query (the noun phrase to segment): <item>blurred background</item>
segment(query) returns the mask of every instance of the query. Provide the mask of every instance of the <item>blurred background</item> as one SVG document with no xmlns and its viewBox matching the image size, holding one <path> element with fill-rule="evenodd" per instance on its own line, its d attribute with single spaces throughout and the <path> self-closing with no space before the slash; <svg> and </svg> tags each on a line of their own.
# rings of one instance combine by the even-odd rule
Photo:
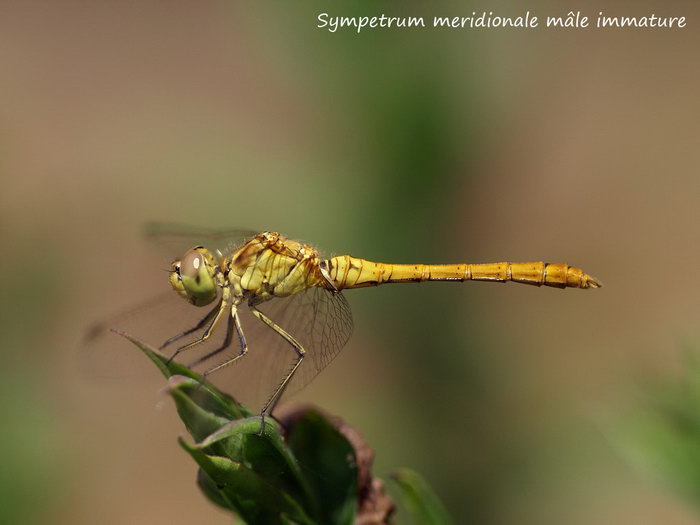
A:
<svg viewBox="0 0 700 525">
<path fill-rule="evenodd" d="M 413 467 L 429 481 L 459 523 L 499 524 L 696 523 L 699 514 L 669 487 L 631 467 L 607 433 L 608 424 L 633 405 L 638 381 L 683 374 L 680 346 L 699 340 L 700 284 L 694 273 L 699 257 L 700 40 L 696 2 L 588 2 L 584 14 L 688 16 L 686 30 L 384 30 L 330 33 L 316 27 L 318 15 L 464 16 L 495 6 L 471 2 L 355 3 L 125 2 L 38 1 L 0 3 L 0 242 L 2 246 L 0 349 L 2 356 L 0 510 L 4 523 L 230 523 L 231 518 L 208 503 L 194 485 L 196 467 L 177 445 L 176 436 L 185 432 L 154 368 L 142 359 L 146 379 L 100 382 L 85 376 L 78 348 L 88 325 L 151 296 L 164 279 L 140 233 L 143 222 L 156 219 L 213 227 L 272 230 L 312 243 L 328 255 L 348 253 L 377 261 L 430 263 L 546 260 L 577 265 L 604 281 L 603 290 L 585 291 L 480 283 L 389 286 L 346 293 L 355 314 L 355 334 L 341 356 L 296 399 L 313 401 L 356 426 L 376 450 L 376 473 L 383 477 L 399 466 Z M 497 14 L 566 15 L 561 1 L 501 2 Z"/>
</svg>

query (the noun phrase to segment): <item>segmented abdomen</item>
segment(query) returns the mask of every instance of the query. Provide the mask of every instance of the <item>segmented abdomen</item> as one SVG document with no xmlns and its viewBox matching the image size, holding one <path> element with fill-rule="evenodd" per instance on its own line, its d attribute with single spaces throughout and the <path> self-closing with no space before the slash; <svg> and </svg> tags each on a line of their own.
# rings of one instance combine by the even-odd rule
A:
<svg viewBox="0 0 700 525">
<path fill-rule="evenodd" d="M 463 281 L 470 280 L 503 282 L 510 281 L 540 286 L 542 285 L 563 288 L 569 287 L 578 288 L 597 288 L 603 285 L 598 280 L 588 275 L 579 268 L 567 265 L 540 262 L 514 263 L 507 262 L 482 264 L 412 265 L 379 263 L 344 255 L 324 261 L 331 282 L 338 289 L 358 288 L 390 283 L 433 281 Z"/>
</svg>

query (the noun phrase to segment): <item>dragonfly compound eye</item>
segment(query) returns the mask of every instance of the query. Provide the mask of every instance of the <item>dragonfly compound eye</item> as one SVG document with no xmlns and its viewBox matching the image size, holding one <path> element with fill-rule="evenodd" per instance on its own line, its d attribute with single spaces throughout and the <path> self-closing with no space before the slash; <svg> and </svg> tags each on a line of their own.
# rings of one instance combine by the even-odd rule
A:
<svg viewBox="0 0 700 525">
<path fill-rule="evenodd" d="M 217 290 L 212 259 L 208 252 L 203 248 L 198 247 L 187 252 L 181 260 L 173 263 L 173 271 L 170 277 L 170 282 L 173 288 L 184 298 L 196 306 L 204 306 L 210 303 L 216 298 Z"/>
<path fill-rule="evenodd" d="M 191 250 L 186 253 L 181 262 L 180 267 L 180 276 L 196 279 L 199 279 L 199 272 L 204 264 L 204 259 L 200 253 L 196 250 Z"/>
</svg>

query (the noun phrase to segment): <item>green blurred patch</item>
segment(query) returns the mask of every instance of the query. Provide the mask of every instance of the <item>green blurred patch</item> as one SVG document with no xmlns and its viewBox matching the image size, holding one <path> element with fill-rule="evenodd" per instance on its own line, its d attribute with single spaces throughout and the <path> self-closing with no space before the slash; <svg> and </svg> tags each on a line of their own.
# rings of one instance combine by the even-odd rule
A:
<svg viewBox="0 0 700 525">
<path fill-rule="evenodd" d="M 62 423 L 53 412 L 53 368 L 45 364 L 46 355 L 40 346 L 56 324 L 55 307 L 60 294 L 54 274 L 62 271 L 60 256 L 52 260 L 54 272 L 46 272 L 44 259 L 25 257 L 22 261 L 22 278 L 15 272 L 1 272 L 0 283 L 4 300 L 0 302 L 0 358 L 3 364 L 3 380 L 0 384 L 0 419 L 2 426 L 0 433 L 0 449 L 2 456 L 0 471 L 0 523 L 15 524 L 47 523 L 51 512 L 67 494 L 71 464 L 66 455 L 68 447 Z M 30 253 L 33 246 L 44 246 L 50 254 L 55 243 L 29 235 L 19 238 L 12 235 L 2 235 L 1 241 L 6 253 L 21 254 Z"/>
<path fill-rule="evenodd" d="M 639 390 L 637 406 L 612 426 L 613 441 L 625 456 L 642 470 L 675 490 L 700 509 L 700 360 L 695 349 L 686 353 L 685 366 L 679 377 L 647 385 Z"/>
</svg>

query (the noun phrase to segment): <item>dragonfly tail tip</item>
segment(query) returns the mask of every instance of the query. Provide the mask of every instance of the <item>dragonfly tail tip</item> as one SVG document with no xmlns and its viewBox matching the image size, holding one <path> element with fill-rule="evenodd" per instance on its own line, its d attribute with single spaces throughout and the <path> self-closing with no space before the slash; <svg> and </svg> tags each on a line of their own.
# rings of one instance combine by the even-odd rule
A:
<svg viewBox="0 0 700 525">
<path fill-rule="evenodd" d="M 586 288 L 599 288 L 603 287 L 603 285 L 601 281 L 596 278 L 589 275 L 587 275 L 586 284 Z"/>
</svg>

